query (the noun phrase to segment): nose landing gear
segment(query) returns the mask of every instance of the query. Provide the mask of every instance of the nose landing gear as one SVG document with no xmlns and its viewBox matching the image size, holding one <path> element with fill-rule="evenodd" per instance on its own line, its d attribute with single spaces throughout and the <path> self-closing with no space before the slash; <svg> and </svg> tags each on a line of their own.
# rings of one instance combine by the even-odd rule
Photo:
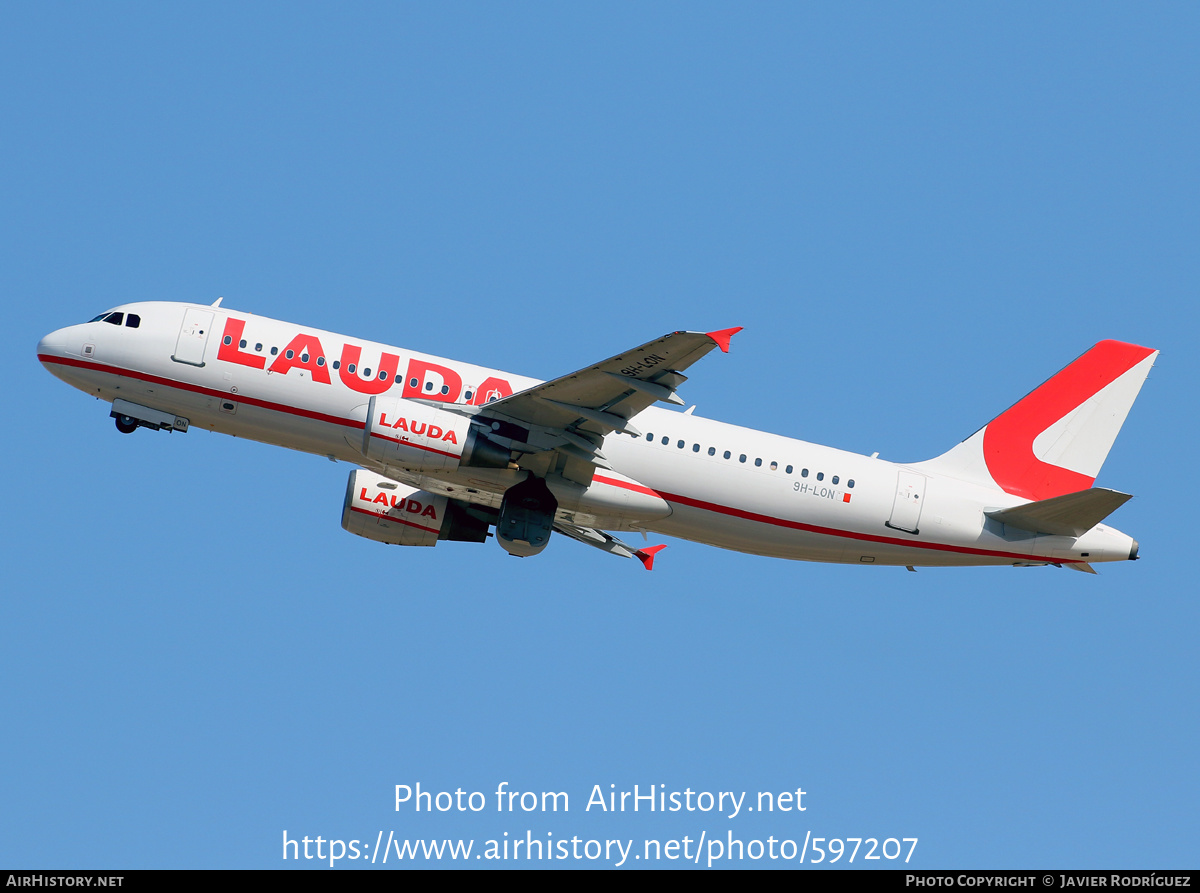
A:
<svg viewBox="0 0 1200 893">
<path fill-rule="evenodd" d="M 170 413 L 137 404 L 121 399 L 113 400 L 111 415 L 119 432 L 125 434 L 131 434 L 141 426 L 153 430 L 162 430 L 186 432 L 189 426 L 189 420 Z"/>
</svg>

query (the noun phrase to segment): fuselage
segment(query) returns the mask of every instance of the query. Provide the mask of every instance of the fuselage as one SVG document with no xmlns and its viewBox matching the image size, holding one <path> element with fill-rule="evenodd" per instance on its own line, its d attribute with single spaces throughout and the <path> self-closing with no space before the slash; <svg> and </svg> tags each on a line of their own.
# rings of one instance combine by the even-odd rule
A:
<svg viewBox="0 0 1200 893">
<path fill-rule="evenodd" d="M 1041 535 L 994 523 L 984 513 L 1026 502 L 1004 491 L 946 475 L 920 463 L 904 465 L 711 420 L 688 413 L 651 407 L 634 416 L 638 435 L 609 433 L 601 447 L 613 469 L 597 469 L 591 485 L 560 499 L 560 514 L 569 522 L 611 530 L 647 530 L 752 554 L 817 561 L 890 565 L 1083 564 L 1133 558 L 1137 546 L 1131 538 L 1101 523 L 1079 537 Z M 124 400 L 187 419 L 189 425 L 273 444 L 380 470 L 364 453 L 364 420 L 371 397 L 398 396 L 454 406 L 480 407 L 540 383 L 535 379 L 219 307 L 148 301 L 115 308 L 104 318 L 54 331 L 38 344 L 38 359 L 58 378 L 104 401 Z M 390 473 L 405 484 L 493 508 L 522 473 L 518 468 L 459 469 L 447 473 Z"/>
</svg>

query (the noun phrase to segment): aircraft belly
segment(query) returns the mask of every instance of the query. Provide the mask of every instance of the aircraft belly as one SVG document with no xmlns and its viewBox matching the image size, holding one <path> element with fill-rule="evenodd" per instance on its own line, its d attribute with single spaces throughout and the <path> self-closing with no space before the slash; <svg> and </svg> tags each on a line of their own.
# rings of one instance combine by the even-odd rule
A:
<svg viewBox="0 0 1200 893">
<path fill-rule="evenodd" d="M 560 504 L 555 518 L 566 523 L 608 530 L 635 530 L 643 524 L 665 518 L 671 514 L 671 507 L 660 497 L 650 492 L 643 493 L 630 488 L 637 485 L 639 490 L 649 490 L 631 482 L 629 486 L 615 486 L 597 481 L 587 488 L 557 476 L 552 476 L 546 481 Z M 460 468 L 452 473 L 440 472 L 436 475 L 392 474 L 396 479 L 415 487 L 470 503 L 498 508 L 506 490 L 526 479 L 528 473 L 517 469 Z M 365 467 L 374 469 L 377 464 L 361 458 L 356 460 Z M 605 477 L 616 482 L 616 477 Z"/>
<path fill-rule="evenodd" d="M 895 514 L 897 467 L 890 463 L 830 451 L 817 459 L 829 468 L 856 467 L 854 489 L 815 479 L 816 460 L 809 477 L 745 465 L 664 451 L 653 444 L 621 467 L 649 481 L 674 506 L 670 519 L 645 525 L 658 532 L 745 553 L 802 560 L 900 566 L 953 566 L 1020 563 L 1034 560 L 1034 537 L 1009 539 L 984 529 L 979 509 L 947 502 L 932 484 L 921 495 L 934 497 L 923 513 L 919 533 L 886 524 Z"/>
<path fill-rule="evenodd" d="M 777 527 L 757 521 L 725 516 L 715 516 L 711 510 L 676 504 L 670 518 L 648 525 L 656 532 L 743 553 L 785 558 L 805 558 L 810 560 L 835 562 L 842 561 L 846 546 L 840 537 L 808 533 Z"/>
<path fill-rule="evenodd" d="M 119 370 L 110 371 L 92 368 L 72 368 L 63 378 L 77 388 L 109 402 L 118 398 L 145 405 L 188 418 L 192 424 L 201 424 L 216 407 L 216 398 L 167 385 L 147 382 L 141 379 L 122 374 Z"/>
</svg>

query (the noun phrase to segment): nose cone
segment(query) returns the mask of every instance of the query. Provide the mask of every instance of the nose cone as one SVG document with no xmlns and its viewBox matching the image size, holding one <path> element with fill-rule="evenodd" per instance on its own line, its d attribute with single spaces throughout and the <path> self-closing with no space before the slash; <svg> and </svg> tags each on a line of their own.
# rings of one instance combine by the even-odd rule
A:
<svg viewBox="0 0 1200 893">
<path fill-rule="evenodd" d="M 67 327 L 47 334 L 38 342 L 37 355 L 42 365 L 54 376 L 73 386 L 82 387 L 76 379 L 81 341 L 76 327 Z"/>
<path fill-rule="evenodd" d="M 38 359 L 45 365 L 47 361 L 65 356 L 66 337 L 64 328 L 45 335 L 38 343 L 37 352 Z"/>
</svg>

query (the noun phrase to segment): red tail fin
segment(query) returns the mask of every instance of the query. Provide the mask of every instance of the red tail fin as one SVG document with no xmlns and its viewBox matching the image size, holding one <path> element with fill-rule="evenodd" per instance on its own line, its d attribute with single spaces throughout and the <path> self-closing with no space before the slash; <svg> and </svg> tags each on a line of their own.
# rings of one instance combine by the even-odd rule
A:
<svg viewBox="0 0 1200 893">
<path fill-rule="evenodd" d="M 1008 493 L 1035 501 L 1090 489 L 1159 351 L 1112 340 L 1099 343 L 1000 415 L 958 447 L 925 465 L 936 471 L 997 486 Z"/>
</svg>

